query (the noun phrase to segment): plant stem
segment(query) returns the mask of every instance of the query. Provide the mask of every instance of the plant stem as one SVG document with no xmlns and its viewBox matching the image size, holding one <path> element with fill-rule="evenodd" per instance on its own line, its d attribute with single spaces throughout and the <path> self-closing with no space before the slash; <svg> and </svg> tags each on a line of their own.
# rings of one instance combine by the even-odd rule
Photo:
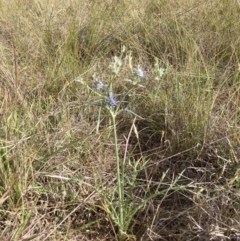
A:
<svg viewBox="0 0 240 241">
<path fill-rule="evenodd" d="M 119 204 L 119 228 L 120 233 L 125 231 L 124 228 L 124 213 L 123 209 L 124 189 L 124 179 L 123 181 L 124 176 L 122 172 L 121 174 L 120 164 L 120 160 L 118 150 L 118 140 L 117 135 L 116 120 L 116 115 L 113 110 L 110 110 L 111 115 L 112 117 L 114 133 L 114 142 L 116 159 L 117 171 L 117 180 L 118 186 Z"/>
</svg>

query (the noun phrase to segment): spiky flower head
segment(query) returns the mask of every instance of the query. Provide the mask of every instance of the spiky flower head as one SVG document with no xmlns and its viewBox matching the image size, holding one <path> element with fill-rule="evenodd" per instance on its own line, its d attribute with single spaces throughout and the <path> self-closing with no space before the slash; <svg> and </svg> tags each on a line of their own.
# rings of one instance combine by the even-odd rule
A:
<svg viewBox="0 0 240 241">
<path fill-rule="evenodd" d="M 112 108 L 116 107 L 119 103 L 119 101 L 115 99 L 113 95 L 113 91 L 111 89 L 109 92 L 109 97 L 108 95 L 107 102 L 108 106 L 112 107 Z"/>
<path fill-rule="evenodd" d="M 114 75 L 118 75 L 118 74 L 120 71 L 122 65 L 122 61 L 121 58 L 120 58 L 116 56 L 114 56 L 112 62 L 110 64 L 109 68 L 112 74 L 113 73 Z"/>
<path fill-rule="evenodd" d="M 102 91 L 106 89 L 106 85 L 103 81 L 99 79 L 95 79 L 93 85 L 94 85 L 94 89 L 98 91 Z"/>
<path fill-rule="evenodd" d="M 133 68 L 132 74 L 138 78 L 138 80 L 144 79 L 145 78 L 145 74 L 143 70 L 140 66 L 139 64 L 137 68 Z"/>
</svg>

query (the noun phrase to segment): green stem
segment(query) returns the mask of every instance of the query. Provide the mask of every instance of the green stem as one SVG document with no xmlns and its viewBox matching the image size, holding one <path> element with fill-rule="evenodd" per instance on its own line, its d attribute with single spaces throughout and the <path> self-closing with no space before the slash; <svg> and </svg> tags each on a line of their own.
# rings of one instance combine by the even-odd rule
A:
<svg viewBox="0 0 240 241">
<path fill-rule="evenodd" d="M 100 107 L 99 109 L 98 118 L 97 122 L 96 133 L 99 134 L 99 128 L 100 124 L 101 112 L 102 108 Z"/>
<path fill-rule="evenodd" d="M 110 110 L 112 118 L 113 123 L 114 135 L 114 142 L 116 159 L 117 169 L 117 180 L 118 186 L 119 204 L 119 219 L 120 217 L 119 224 L 119 231 L 125 231 L 124 228 L 124 212 L 123 208 L 124 194 L 124 179 L 123 181 L 124 176 L 122 172 L 121 174 L 120 164 L 120 160 L 118 150 L 118 143 L 117 132 L 117 128 L 115 118 L 116 116 L 113 110 Z"/>
</svg>

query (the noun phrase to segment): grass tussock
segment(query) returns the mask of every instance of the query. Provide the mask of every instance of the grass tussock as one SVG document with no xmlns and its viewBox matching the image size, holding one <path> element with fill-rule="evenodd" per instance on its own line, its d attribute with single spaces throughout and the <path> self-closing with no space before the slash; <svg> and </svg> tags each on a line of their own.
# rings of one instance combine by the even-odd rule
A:
<svg viewBox="0 0 240 241">
<path fill-rule="evenodd" d="M 0 4 L 0 222 L 0 240 L 39 240 L 202 240 L 240 240 L 239 212 L 240 208 L 240 128 L 240 86 L 239 82 L 240 64 L 239 14 L 240 6 L 238 1 L 160 1 L 154 0 L 142 1 L 112 0 L 102 1 L 24 0 L 20 1 L 2 0 Z M 100 92 L 92 87 L 103 82 L 105 92 Z M 107 96 L 112 88 L 115 96 Z"/>
</svg>

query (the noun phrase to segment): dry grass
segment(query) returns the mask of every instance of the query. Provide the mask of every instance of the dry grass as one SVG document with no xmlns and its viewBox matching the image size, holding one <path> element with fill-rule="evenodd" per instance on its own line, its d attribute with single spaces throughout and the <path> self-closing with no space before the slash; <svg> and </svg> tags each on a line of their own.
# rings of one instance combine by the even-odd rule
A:
<svg viewBox="0 0 240 241">
<path fill-rule="evenodd" d="M 149 160 L 146 167 L 138 176 L 138 181 L 134 190 L 137 199 L 141 199 L 146 189 L 153 190 L 164 172 L 169 171 L 160 189 L 165 189 L 180 172 L 185 171 L 178 184 L 179 188 L 168 192 L 148 202 L 134 217 L 129 229 L 129 240 L 208 240 L 240 240 L 240 190 L 240 129 L 240 103 L 239 60 L 240 56 L 239 19 L 240 6 L 238 1 L 171 1 L 144 0 L 125 1 L 33 0 L 1 0 L 0 5 L 0 223 L 0 239 L 4 241 L 49 240 L 116 240 L 116 228 L 103 210 L 104 201 L 96 190 L 107 192 L 116 187 L 115 170 L 116 166 L 111 126 L 107 112 L 102 112 L 99 132 L 95 133 L 99 108 L 84 104 L 94 99 L 92 92 L 73 80 L 81 74 L 85 82 L 91 85 L 93 75 L 109 82 L 110 78 L 108 67 L 112 57 L 120 54 L 121 46 L 126 46 L 127 52 L 132 54 L 133 66 L 141 65 L 146 71 L 147 79 L 143 84 L 146 88 L 138 88 L 128 99 L 128 107 L 143 118 L 135 121 L 137 133 L 130 138 L 127 148 L 129 157 L 134 162 L 141 156 Z M 126 148 L 126 138 L 133 121 L 128 115 L 121 115 L 117 118 L 120 154 L 124 155 Z M 131 70 L 126 62 L 114 84 L 117 96 L 125 90 L 126 82 L 121 80 L 128 78 Z M 167 74 L 159 81 L 154 79 L 154 58 L 159 58 L 159 65 L 167 69 Z M 190 184 L 191 188 L 183 189 L 179 187 Z"/>
</svg>

